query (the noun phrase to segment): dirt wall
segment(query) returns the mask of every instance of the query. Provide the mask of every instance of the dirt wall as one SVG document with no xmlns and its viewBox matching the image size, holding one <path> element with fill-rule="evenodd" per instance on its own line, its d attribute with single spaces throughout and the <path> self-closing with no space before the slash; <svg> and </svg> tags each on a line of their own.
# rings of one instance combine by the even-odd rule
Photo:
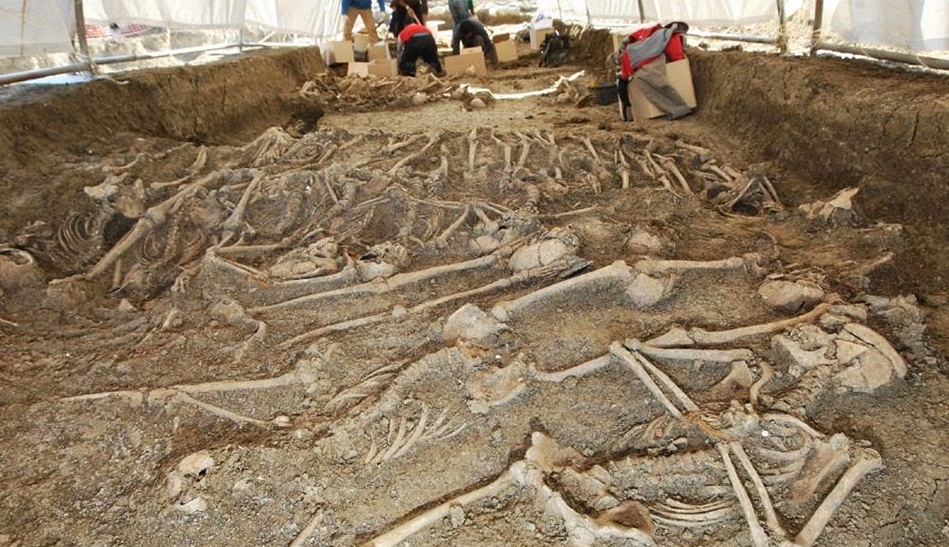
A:
<svg viewBox="0 0 949 547">
<path fill-rule="evenodd" d="M 700 103 L 699 121 L 719 127 L 735 138 L 746 154 L 774 162 L 778 168 L 794 175 L 795 195 L 802 199 L 815 198 L 845 187 L 860 186 L 860 203 L 872 218 L 906 225 L 908 249 L 894 262 L 905 274 L 888 280 L 882 270 L 882 285 L 905 283 L 906 272 L 915 282 L 915 288 L 924 291 L 939 290 L 949 278 L 949 262 L 935 252 L 949 236 L 949 217 L 943 208 L 949 196 L 949 77 L 896 68 L 886 68 L 867 62 L 821 58 L 788 58 L 758 54 L 696 51 L 692 53 L 693 76 Z"/>
<path fill-rule="evenodd" d="M 278 120 L 298 114 L 301 107 L 293 95 L 302 83 L 325 69 L 318 47 L 282 50 L 260 51 L 202 66 L 150 70 L 124 75 L 115 80 L 105 79 L 77 86 L 51 88 L 0 104 L 0 170 L 30 162 L 35 156 L 62 151 L 80 151 L 108 141 L 115 133 L 132 132 L 140 135 L 213 143 L 244 142 Z"/>
</svg>

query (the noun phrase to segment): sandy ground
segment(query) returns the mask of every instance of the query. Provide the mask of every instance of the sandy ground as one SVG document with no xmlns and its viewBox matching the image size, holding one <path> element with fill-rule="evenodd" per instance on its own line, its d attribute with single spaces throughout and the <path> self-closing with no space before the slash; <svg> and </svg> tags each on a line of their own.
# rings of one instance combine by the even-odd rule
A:
<svg viewBox="0 0 949 547">
<path fill-rule="evenodd" d="M 593 105 L 584 77 L 542 97 L 499 101 L 463 90 L 465 79 L 359 80 L 325 72 L 312 52 L 295 51 L 214 65 L 130 74 L 125 85 L 106 82 L 8 100 L 1 109 L 0 170 L 6 195 L 0 223 L 0 341 L 0 546 L 97 545 L 408 545 L 754 545 L 758 528 L 773 546 L 785 539 L 825 546 L 942 545 L 949 539 L 947 321 L 941 203 L 946 145 L 944 80 L 826 61 L 696 52 L 693 62 L 701 108 L 685 120 L 622 123 L 614 105 Z M 542 89 L 579 70 L 599 71 L 605 35 L 584 35 L 569 67 L 539 68 L 530 56 L 475 84 L 505 93 Z M 844 502 L 825 524 L 819 505 L 839 495 Z M 908 115 L 890 112 L 899 86 Z M 881 115 L 884 137 L 866 152 Z M 778 283 L 787 299 L 763 298 Z M 838 192 L 860 186 L 852 204 Z M 795 114 L 773 112 L 777 100 Z"/>
</svg>

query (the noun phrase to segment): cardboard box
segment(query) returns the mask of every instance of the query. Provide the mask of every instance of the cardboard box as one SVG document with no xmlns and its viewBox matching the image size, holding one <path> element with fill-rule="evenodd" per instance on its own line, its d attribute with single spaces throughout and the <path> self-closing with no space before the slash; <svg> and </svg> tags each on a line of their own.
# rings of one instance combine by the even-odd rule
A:
<svg viewBox="0 0 949 547">
<path fill-rule="evenodd" d="M 437 35 L 445 21 L 439 20 L 427 20 L 424 25 L 434 34 L 432 35 Z"/>
<path fill-rule="evenodd" d="M 368 46 L 368 59 L 370 62 L 379 60 L 383 61 L 389 59 L 389 49 L 385 43 L 379 43 Z"/>
<path fill-rule="evenodd" d="M 504 63 L 518 60 L 518 56 L 515 42 L 509 40 L 500 42 L 494 44 L 499 62 Z"/>
<path fill-rule="evenodd" d="M 373 60 L 368 63 L 369 67 L 369 74 L 381 77 L 398 77 L 398 67 L 396 59 L 387 59 L 385 60 Z"/>
<path fill-rule="evenodd" d="M 450 75 L 460 75 L 465 73 L 469 68 L 473 66 L 475 71 L 475 75 L 481 77 L 487 76 L 487 67 L 483 51 L 480 47 L 463 49 L 460 55 L 445 56 L 442 60 L 444 70 Z"/>
<path fill-rule="evenodd" d="M 492 36 L 492 42 L 496 44 L 503 42 L 510 41 L 511 37 L 510 33 L 505 33 L 507 34 L 499 34 Z"/>
<path fill-rule="evenodd" d="M 666 73 L 670 84 L 679 94 L 689 107 L 695 108 L 697 104 L 690 67 L 688 58 L 666 64 Z M 628 89 L 633 119 L 637 121 L 659 117 L 665 114 L 657 108 L 644 96 L 635 89 L 631 81 Z"/>
<path fill-rule="evenodd" d="M 353 34 L 353 49 L 356 51 L 367 51 L 370 45 L 369 38 L 367 34 Z"/>
<path fill-rule="evenodd" d="M 323 51 L 325 64 L 330 65 L 340 63 L 350 63 L 355 61 L 354 51 L 352 42 L 348 41 L 335 41 L 324 44 Z"/>
<path fill-rule="evenodd" d="M 546 36 L 553 33 L 555 29 L 547 27 L 549 28 L 533 28 L 529 31 L 530 43 L 531 50 L 540 50 Z"/>
<path fill-rule="evenodd" d="M 347 68 L 347 76 L 351 76 L 355 75 L 360 76 L 369 76 L 369 62 L 349 62 Z"/>
</svg>

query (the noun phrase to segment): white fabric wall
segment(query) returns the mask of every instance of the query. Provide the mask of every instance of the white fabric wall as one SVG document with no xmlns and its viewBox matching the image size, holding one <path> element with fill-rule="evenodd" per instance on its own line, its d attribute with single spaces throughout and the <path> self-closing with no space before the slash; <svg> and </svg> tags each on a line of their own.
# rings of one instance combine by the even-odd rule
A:
<svg viewBox="0 0 949 547">
<path fill-rule="evenodd" d="M 949 50 L 949 0 L 839 0 L 829 24 L 832 29 L 848 40 L 857 43 L 886 45 L 915 52 Z"/>
<path fill-rule="evenodd" d="M 75 25 L 71 0 L 0 0 L 0 55 L 9 56 L 19 56 L 72 51 L 71 38 Z"/>
<path fill-rule="evenodd" d="M 246 0 L 247 4 L 245 15 L 246 22 L 258 24 L 274 30 L 311 35 L 319 39 L 330 37 L 336 33 L 340 27 L 341 11 L 340 0 Z"/>
<path fill-rule="evenodd" d="M 86 21 L 97 23 L 125 22 L 174 27 L 211 28 L 239 28 L 248 23 L 257 24 L 275 30 L 309 35 L 321 40 L 336 34 L 340 27 L 340 0 L 84 0 Z M 949 0 L 825 0 L 824 25 L 856 43 L 891 46 L 917 52 L 949 50 Z M 19 56 L 68 51 L 72 50 L 71 37 L 74 29 L 73 0 L 0 0 L 0 55 Z M 643 0 L 645 19 L 656 21 L 682 20 L 695 25 L 728 25 L 757 23 L 777 20 L 776 0 Z M 552 17 L 585 23 L 589 17 L 595 22 L 638 22 L 640 17 L 637 0 L 537 0 L 538 11 Z M 813 0 L 786 0 L 788 15 L 799 9 L 813 10 Z"/>
<path fill-rule="evenodd" d="M 100 23 L 137 23 L 178 28 L 195 27 L 212 28 L 238 28 L 243 25 L 246 0 L 84 0 L 84 13 L 87 22 Z"/>
</svg>

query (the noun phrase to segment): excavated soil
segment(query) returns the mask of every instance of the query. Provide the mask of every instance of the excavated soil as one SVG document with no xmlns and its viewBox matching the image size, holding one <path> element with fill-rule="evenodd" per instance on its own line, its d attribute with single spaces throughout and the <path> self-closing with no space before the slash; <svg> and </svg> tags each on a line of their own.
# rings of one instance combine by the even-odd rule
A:
<svg viewBox="0 0 949 547">
<path fill-rule="evenodd" d="M 609 41 L 604 33 L 586 33 L 568 67 L 539 68 L 531 55 L 472 84 L 501 94 L 556 88 L 546 95 L 496 100 L 456 78 L 358 80 L 326 70 L 316 49 L 256 53 L 206 66 L 144 71 L 73 87 L 5 91 L 0 117 L 0 547 L 226 545 L 647 545 L 700 546 L 808 543 L 807 526 L 824 499 L 846 498 L 815 539 L 819 546 L 938 546 L 949 542 L 949 314 L 946 200 L 949 196 L 949 95 L 946 77 L 850 62 L 722 52 L 690 52 L 699 109 L 684 120 L 622 123 L 614 106 L 594 106 L 584 78 L 557 80 L 583 69 L 600 76 Z M 777 282 L 797 296 L 781 308 L 758 291 Z M 866 464 L 870 469 L 847 496 L 840 488 Z"/>
</svg>

